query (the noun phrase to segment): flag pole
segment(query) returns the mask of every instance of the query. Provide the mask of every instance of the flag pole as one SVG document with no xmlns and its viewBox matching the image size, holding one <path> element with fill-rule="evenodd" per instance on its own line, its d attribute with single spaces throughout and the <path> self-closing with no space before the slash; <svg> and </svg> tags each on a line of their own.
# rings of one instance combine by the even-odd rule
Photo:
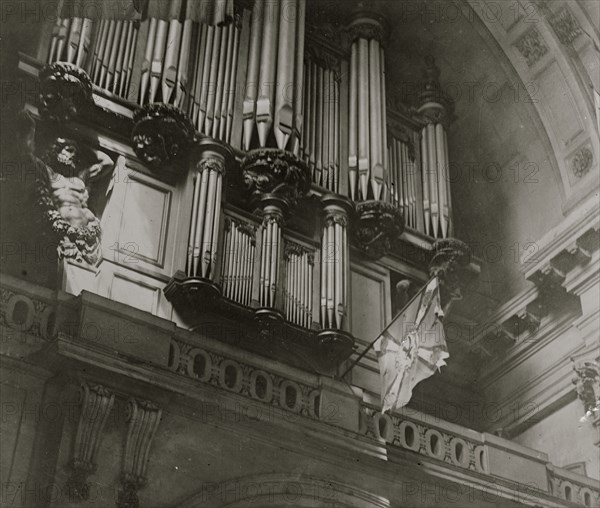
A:
<svg viewBox="0 0 600 508">
<path fill-rule="evenodd" d="M 361 359 L 365 357 L 367 353 L 371 350 L 381 335 L 383 335 L 394 322 L 399 315 L 404 312 L 405 309 L 409 307 L 413 302 L 421 293 L 421 291 L 429 285 L 429 284 L 436 276 L 430 278 L 416 294 L 399 310 L 391 321 L 351 364 L 343 373 L 341 376 L 336 378 L 342 380 L 356 365 Z"/>
</svg>

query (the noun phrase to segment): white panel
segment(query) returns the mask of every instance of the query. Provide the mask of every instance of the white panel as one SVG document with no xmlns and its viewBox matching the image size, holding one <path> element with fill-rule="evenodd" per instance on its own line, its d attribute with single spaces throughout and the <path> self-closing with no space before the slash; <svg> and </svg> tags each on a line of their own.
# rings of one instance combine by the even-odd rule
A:
<svg viewBox="0 0 600 508">
<path fill-rule="evenodd" d="M 165 190 L 153 187 L 146 183 L 130 177 L 126 190 L 119 240 L 119 250 L 133 257 L 140 258 L 157 265 L 162 266 L 164 262 L 164 254 L 171 193 Z"/>
<path fill-rule="evenodd" d="M 132 306 L 141 310 L 156 314 L 158 309 L 159 289 L 143 283 L 139 281 L 134 281 L 116 274 L 113 278 L 109 296 L 112 300 Z"/>
<path fill-rule="evenodd" d="M 352 334 L 356 337 L 370 342 L 380 333 L 385 325 L 385 318 L 384 281 L 367 276 L 352 270 L 351 273 L 351 280 L 352 300 L 351 304 Z"/>
</svg>

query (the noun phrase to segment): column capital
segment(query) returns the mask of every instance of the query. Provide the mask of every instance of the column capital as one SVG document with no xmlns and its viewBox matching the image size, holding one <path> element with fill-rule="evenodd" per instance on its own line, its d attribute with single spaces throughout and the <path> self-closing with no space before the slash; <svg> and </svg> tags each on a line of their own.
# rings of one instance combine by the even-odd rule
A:
<svg viewBox="0 0 600 508">
<path fill-rule="evenodd" d="M 354 42 L 357 38 L 369 39 L 375 39 L 384 46 L 387 33 L 387 25 L 384 16 L 376 11 L 364 10 L 357 10 L 348 25 L 347 30 L 350 38 L 350 42 Z"/>
<path fill-rule="evenodd" d="M 427 123 L 445 123 L 452 113 L 453 107 L 453 103 L 451 99 L 443 90 L 440 81 L 440 77 L 441 73 L 439 68 L 436 64 L 435 59 L 432 55 L 425 56 L 425 66 L 423 70 L 423 77 L 419 99 L 420 105 L 417 111 L 422 117 L 422 120 Z"/>
</svg>

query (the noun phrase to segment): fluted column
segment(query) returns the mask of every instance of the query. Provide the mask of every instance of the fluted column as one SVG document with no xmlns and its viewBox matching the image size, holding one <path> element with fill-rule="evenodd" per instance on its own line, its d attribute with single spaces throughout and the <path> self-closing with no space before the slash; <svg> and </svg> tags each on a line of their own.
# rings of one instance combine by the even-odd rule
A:
<svg viewBox="0 0 600 508">
<path fill-rule="evenodd" d="M 425 233 L 436 238 L 446 238 L 452 235 L 452 209 L 449 179 L 449 163 L 446 127 L 451 104 L 441 91 L 439 80 L 440 71 L 435 65 L 433 57 L 427 57 L 426 61 L 425 78 L 419 111 L 426 123 L 422 130 L 421 137 L 421 149 L 424 217 L 425 221 Z"/>
<path fill-rule="evenodd" d="M 323 210 L 323 217 L 321 243 L 321 280 L 320 321 L 323 329 L 348 330 L 348 324 L 349 248 L 348 228 L 349 222 L 349 216 L 352 206 L 349 200 L 333 195 L 322 198 Z"/>
<path fill-rule="evenodd" d="M 223 187 L 223 183 L 229 151 L 225 146 L 211 140 L 206 139 L 199 142 L 196 148 L 197 152 L 195 158 L 197 162 L 194 169 L 193 186 L 193 195 L 186 267 L 186 275 L 189 277 L 207 279 L 216 283 L 217 275 L 217 252 L 222 211 L 221 206 Z"/>
</svg>

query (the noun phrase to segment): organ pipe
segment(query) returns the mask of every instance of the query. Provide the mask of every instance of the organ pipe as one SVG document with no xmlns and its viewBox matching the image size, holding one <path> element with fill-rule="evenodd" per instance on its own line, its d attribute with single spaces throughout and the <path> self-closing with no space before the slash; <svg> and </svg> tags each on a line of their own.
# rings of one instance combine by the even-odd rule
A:
<svg viewBox="0 0 600 508">
<path fill-rule="evenodd" d="M 222 290 L 225 297 L 243 305 L 249 306 L 251 301 L 252 283 L 256 250 L 256 229 L 252 224 L 233 217 L 226 217 L 223 251 L 222 273 L 221 280 Z"/>
<path fill-rule="evenodd" d="M 321 273 L 320 280 L 321 284 L 320 317 L 322 329 L 333 329 L 342 330 L 347 328 L 348 287 L 349 267 L 348 222 L 348 203 L 343 199 L 337 196 L 323 197 L 323 218 L 321 244 Z"/>
<path fill-rule="evenodd" d="M 349 100 L 349 188 L 351 200 L 362 201 L 370 199 L 379 200 L 385 199 L 388 176 L 386 166 L 386 143 L 385 126 L 386 110 L 384 62 L 381 44 L 383 28 L 379 21 L 373 18 L 364 16 L 356 19 L 350 24 L 350 31 L 353 41 L 351 46 Z"/>
<path fill-rule="evenodd" d="M 282 230 L 283 214 L 280 207 L 275 204 L 266 204 L 263 211 L 262 233 L 261 260 L 259 280 L 259 306 L 263 308 L 276 308 L 277 289 L 279 282 L 279 270 L 282 247 Z"/>
<path fill-rule="evenodd" d="M 312 322 L 313 316 L 312 290 L 311 290 L 314 273 L 314 252 L 306 247 L 294 242 L 287 240 L 286 242 L 284 255 L 285 261 L 286 277 L 284 289 L 284 313 L 287 320 L 303 327 L 310 327 Z"/>
<path fill-rule="evenodd" d="M 441 92 L 439 80 L 440 72 L 431 56 L 426 58 L 425 80 L 421 96 L 422 104 L 419 111 L 426 123 L 421 132 L 421 146 L 423 198 L 425 224 L 424 225 L 425 233 L 436 238 L 448 238 L 452 233 L 452 209 L 449 176 L 449 165 L 446 130 L 445 125 L 449 115 L 450 100 Z"/>
<path fill-rule="evenodd" d="M 302 125 L 302 96 L 303 70 L 305 0 L 276 0 L 272 1 L 256 0 L 253 7 L 248 63 L 243 111 L 244 124 L 243 129 L 243 149 L 248 150 L 252 147 L 256 130 L 259 147 L 269 146 L 272 139 L 277 148 L 298 152 Z"/>
</svg>

